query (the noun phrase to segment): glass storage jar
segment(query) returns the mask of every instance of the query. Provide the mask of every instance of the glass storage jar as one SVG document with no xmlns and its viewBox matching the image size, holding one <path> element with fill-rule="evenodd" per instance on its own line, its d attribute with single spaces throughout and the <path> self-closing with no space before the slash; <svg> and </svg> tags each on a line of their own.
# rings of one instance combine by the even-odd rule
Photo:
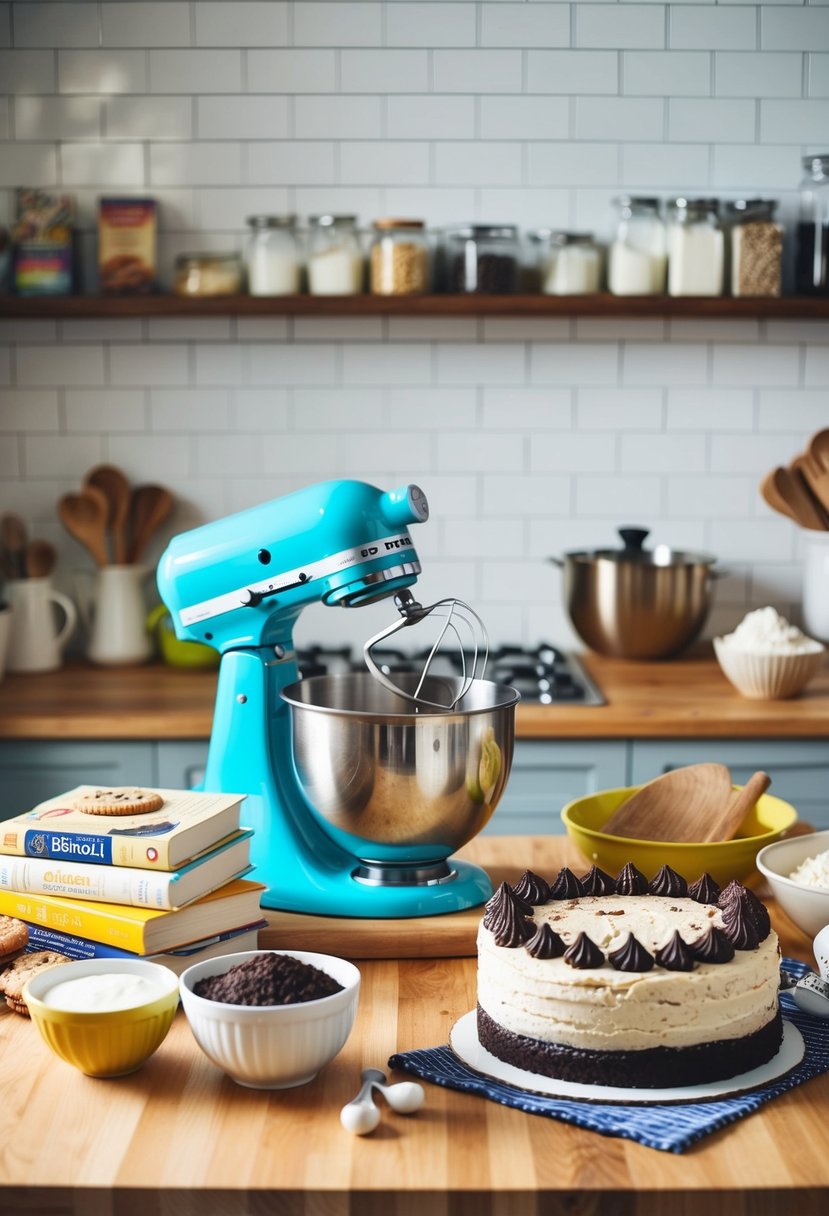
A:
<svg viewBox="0 0 829 1216">
<path fill-rule="evenodd" d="M 600 291 L 602 263 L 602 252 L 593 235 L 588 233 L 557 231 L 549 229 L 538 229 L 529 233 L 530 240 L 535 249 L 535 258 L 540 292 L 544 294 L 559 295 L 589 294 Z"/>
<path fill-rule="evenodd" d="M 659 198 L 623 195 L 613 200 L 617 211 L 616 232 L 609 249 L 608 266 L 608 288 L 613 295 L 627 296 L 662 294 L 665 289 L 666 261 L 666 234 Z"/>
<path fill-rule="evenodd" d="M 725 246 L 724 233 L 719 221 L 719 202 L 715 199 L 677 197 L 668 203 L 668 293 L 675 297 L 709 297 L 722 295 L 724 284 Z"/>
<path fill-rule="evenodd" d="M 176 258 L 173 285 L 173 293 L 178 295 L 200 297 L 232 295 L 241 292 L 243 283 L 243 271 L 241 259 L 237 253 L 200 253 L 180 255 Z"/>
<path fill-rule="evenodd" d="M 360 293 L 363 289 L 364 263 L 356 217 L 346 216 L 320 215 L 309 217 L 309 230 L 307 263 L 308 291 L 314 295 L 351 295 Z"/>
<path fill-rule="evenodd" d="M 777 204 L 775 200 L 753 199 L 741 199 L 727 202 L 722 210 L 726 236 L 726 280 L 734 297 L 777 297 L 781 295 L 782 276 L 783 226 L 773 221 Z"/>
<path fill-rule="evenodd" d="M 806 174 L 800 185 L 800 209 L 795 246 L 795 288 L 798 294 L 815 295 L 829 295 L 829 153 L 804 157 L 802 163 Z"/>
<path fill-rule="evenodd" d="M 384 295 L 403 295 L 425 293 L 430 289 L 430 257 L 427 231 L 423 221 L 391 218 L 384 218 L 374 222 L 369 264 L 370 272 L 370 289 L 372 293 Z"/>
<path fill-rule="evenodd" d="M 257 296 L 276 296 L 296 294 L 300 289 L 302 262 L 301 248 L 294 215 L 277 216 L 257 215 L 248 218 L 247 223 L 251 230 L 247 247 L 246 259 L 249 295 Z"/>
<path fill-rule="evenodd" d="M 511 225 L 472 225 L 445 229 L 443 236 L 443 259 L 446 291 L 451 292 L 468 293 L 511 294 L 517 290 L 519 274 L 520 250 L 517 227 Z"/>
</svg>

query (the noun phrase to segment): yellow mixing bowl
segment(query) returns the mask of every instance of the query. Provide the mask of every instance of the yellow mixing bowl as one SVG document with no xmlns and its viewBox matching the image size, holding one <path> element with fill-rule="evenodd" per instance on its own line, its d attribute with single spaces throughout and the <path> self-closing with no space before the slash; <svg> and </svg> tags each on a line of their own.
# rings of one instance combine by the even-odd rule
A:
<svg viewBox="0 0 829 1216">
<path fill-rule="evenodd" d="M 744 879 L 754 871 L 757 851 L 778 838 L 798 819 L 796 809 L 775 796 L 763 795 L 741 825 L 738 836 L 728 841 L 704 843 L 667 843 L 614 836 L 603 832 L 602 827 L 616 808 L 640 787 L 603 790 L 577 799 L 563 807 L 561 816 L 569 835 L 588 861 L 614 876 L 630 861 L 650 879 L 665 863 L 691 882 L 707 871 L 720 885 L 734 878 Z"/>
<path fill-rule="evenodd" d="M 32 1019 L 42 1037 L 55 1054 L 87 1075 L 95 1077 L 117 1077 L 136 1071 L 162 1043 L 173 1021 L 179 1002 L 178 977 L 169 968 L 142 960 L 92 959 L 63 964 L 39 972 L 25 985 L 23 994 Z M 125 1009 L 102 1012 L 71 1011 L 46 1004 L 44 998 L 53 984 L 90 975 L 115 972 L 142 975 L 157 987 L 158 996 L 142 1004 Z"/>
</svg>

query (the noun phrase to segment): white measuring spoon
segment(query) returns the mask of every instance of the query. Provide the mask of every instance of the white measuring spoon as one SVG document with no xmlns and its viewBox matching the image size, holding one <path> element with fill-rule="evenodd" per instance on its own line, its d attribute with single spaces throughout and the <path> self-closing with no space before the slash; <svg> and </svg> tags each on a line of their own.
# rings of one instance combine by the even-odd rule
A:
<svg viewBox="0 0 829 1216">
<path fill-rule="evenodd" d="M 357 1135 L 365 1135 L 375 1130 L 380 1120 L 380 1112 L 373 1099 L 375 1089 L 382 1094 L 395 1112 L 403 1114 L 413 1113 L 423 1105 L 425 1094 L 422 1086 L 413 1082 L 403 1082 L 391 1085 L 386 1084 L 387 1079 L 384 1073 L 377 1069 L 364 1069 L 361 1075 L 362 1084 L 357 1096 L 342 1108 L 340 1118 L 343 1127 Z"/>
</svg>

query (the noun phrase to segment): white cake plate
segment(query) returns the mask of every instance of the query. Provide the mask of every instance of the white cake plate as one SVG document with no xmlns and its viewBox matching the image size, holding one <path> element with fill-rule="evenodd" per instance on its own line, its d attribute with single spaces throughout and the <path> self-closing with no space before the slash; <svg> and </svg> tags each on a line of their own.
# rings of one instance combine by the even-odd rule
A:
<svg viewBox="0 0 829 1216">
<path fill-rule="evenodd" d="M 784 1019 L 782 1045 L 777 1054 L 767 1063 L 745 1073 L 720 1081 L 688 1086 L 646 1089 L 582 1084 L 539 1075 L 501 1061 L 482 1046 L 478 1038 L 476 1010 L 472 1010 L 457 1021 L 450 1032 L 450 1045 L 455 1054 L 472 1069 L 486 1077 L 535 1094 L 596 1102 L 644 1105 L 667 1103 L 703 1101 L 737 1094 L 760 1087 L 785 1075 L 800 1063 L 805 1053 L 805 1045 L 801 1034 L 795 1026 Z"/>
</svg>

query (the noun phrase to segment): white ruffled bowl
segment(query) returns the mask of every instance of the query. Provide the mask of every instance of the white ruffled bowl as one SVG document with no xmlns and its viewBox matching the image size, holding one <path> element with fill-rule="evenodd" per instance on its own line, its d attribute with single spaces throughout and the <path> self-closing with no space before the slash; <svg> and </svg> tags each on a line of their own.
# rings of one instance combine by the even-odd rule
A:
<svg viewBox="0 0 829 1216">
<path fill-rule="evenodd" d="M 361 975 L 357 967 L 345 960 L 325 954 L 299 951 L 247 951 L 201 962 L 185 970 L 180 977 L 181 1002 L 195 1039 L 208 1058 L 240 1085 L 256 1088 L 275 1089 L 295 1087 L 308 1083 L 337 1055 L 345 1043 L 355 1020 Z M 343 990 L 319 999 L 286 1005 L 248 1006 L 215 1001 L 196 995 L 194 988 L 201 979 L 226 973 L 230 968 L 262 953 L 285 954 L 325 972 L 343 986 Z"/>
<path fill-rule="evenodd" d="M 815 676 L 823 661 L 825 648 L 820 642 L 813 641 L 813 649 L 807 652 L 793 654 L 748 652 L 729 645 L 721 638 L 714 638 L 715 653 L 721 669 L 727 678 L 740 694 L 750 699 L 783 699 L 797 696 Z"/>
</svg>

